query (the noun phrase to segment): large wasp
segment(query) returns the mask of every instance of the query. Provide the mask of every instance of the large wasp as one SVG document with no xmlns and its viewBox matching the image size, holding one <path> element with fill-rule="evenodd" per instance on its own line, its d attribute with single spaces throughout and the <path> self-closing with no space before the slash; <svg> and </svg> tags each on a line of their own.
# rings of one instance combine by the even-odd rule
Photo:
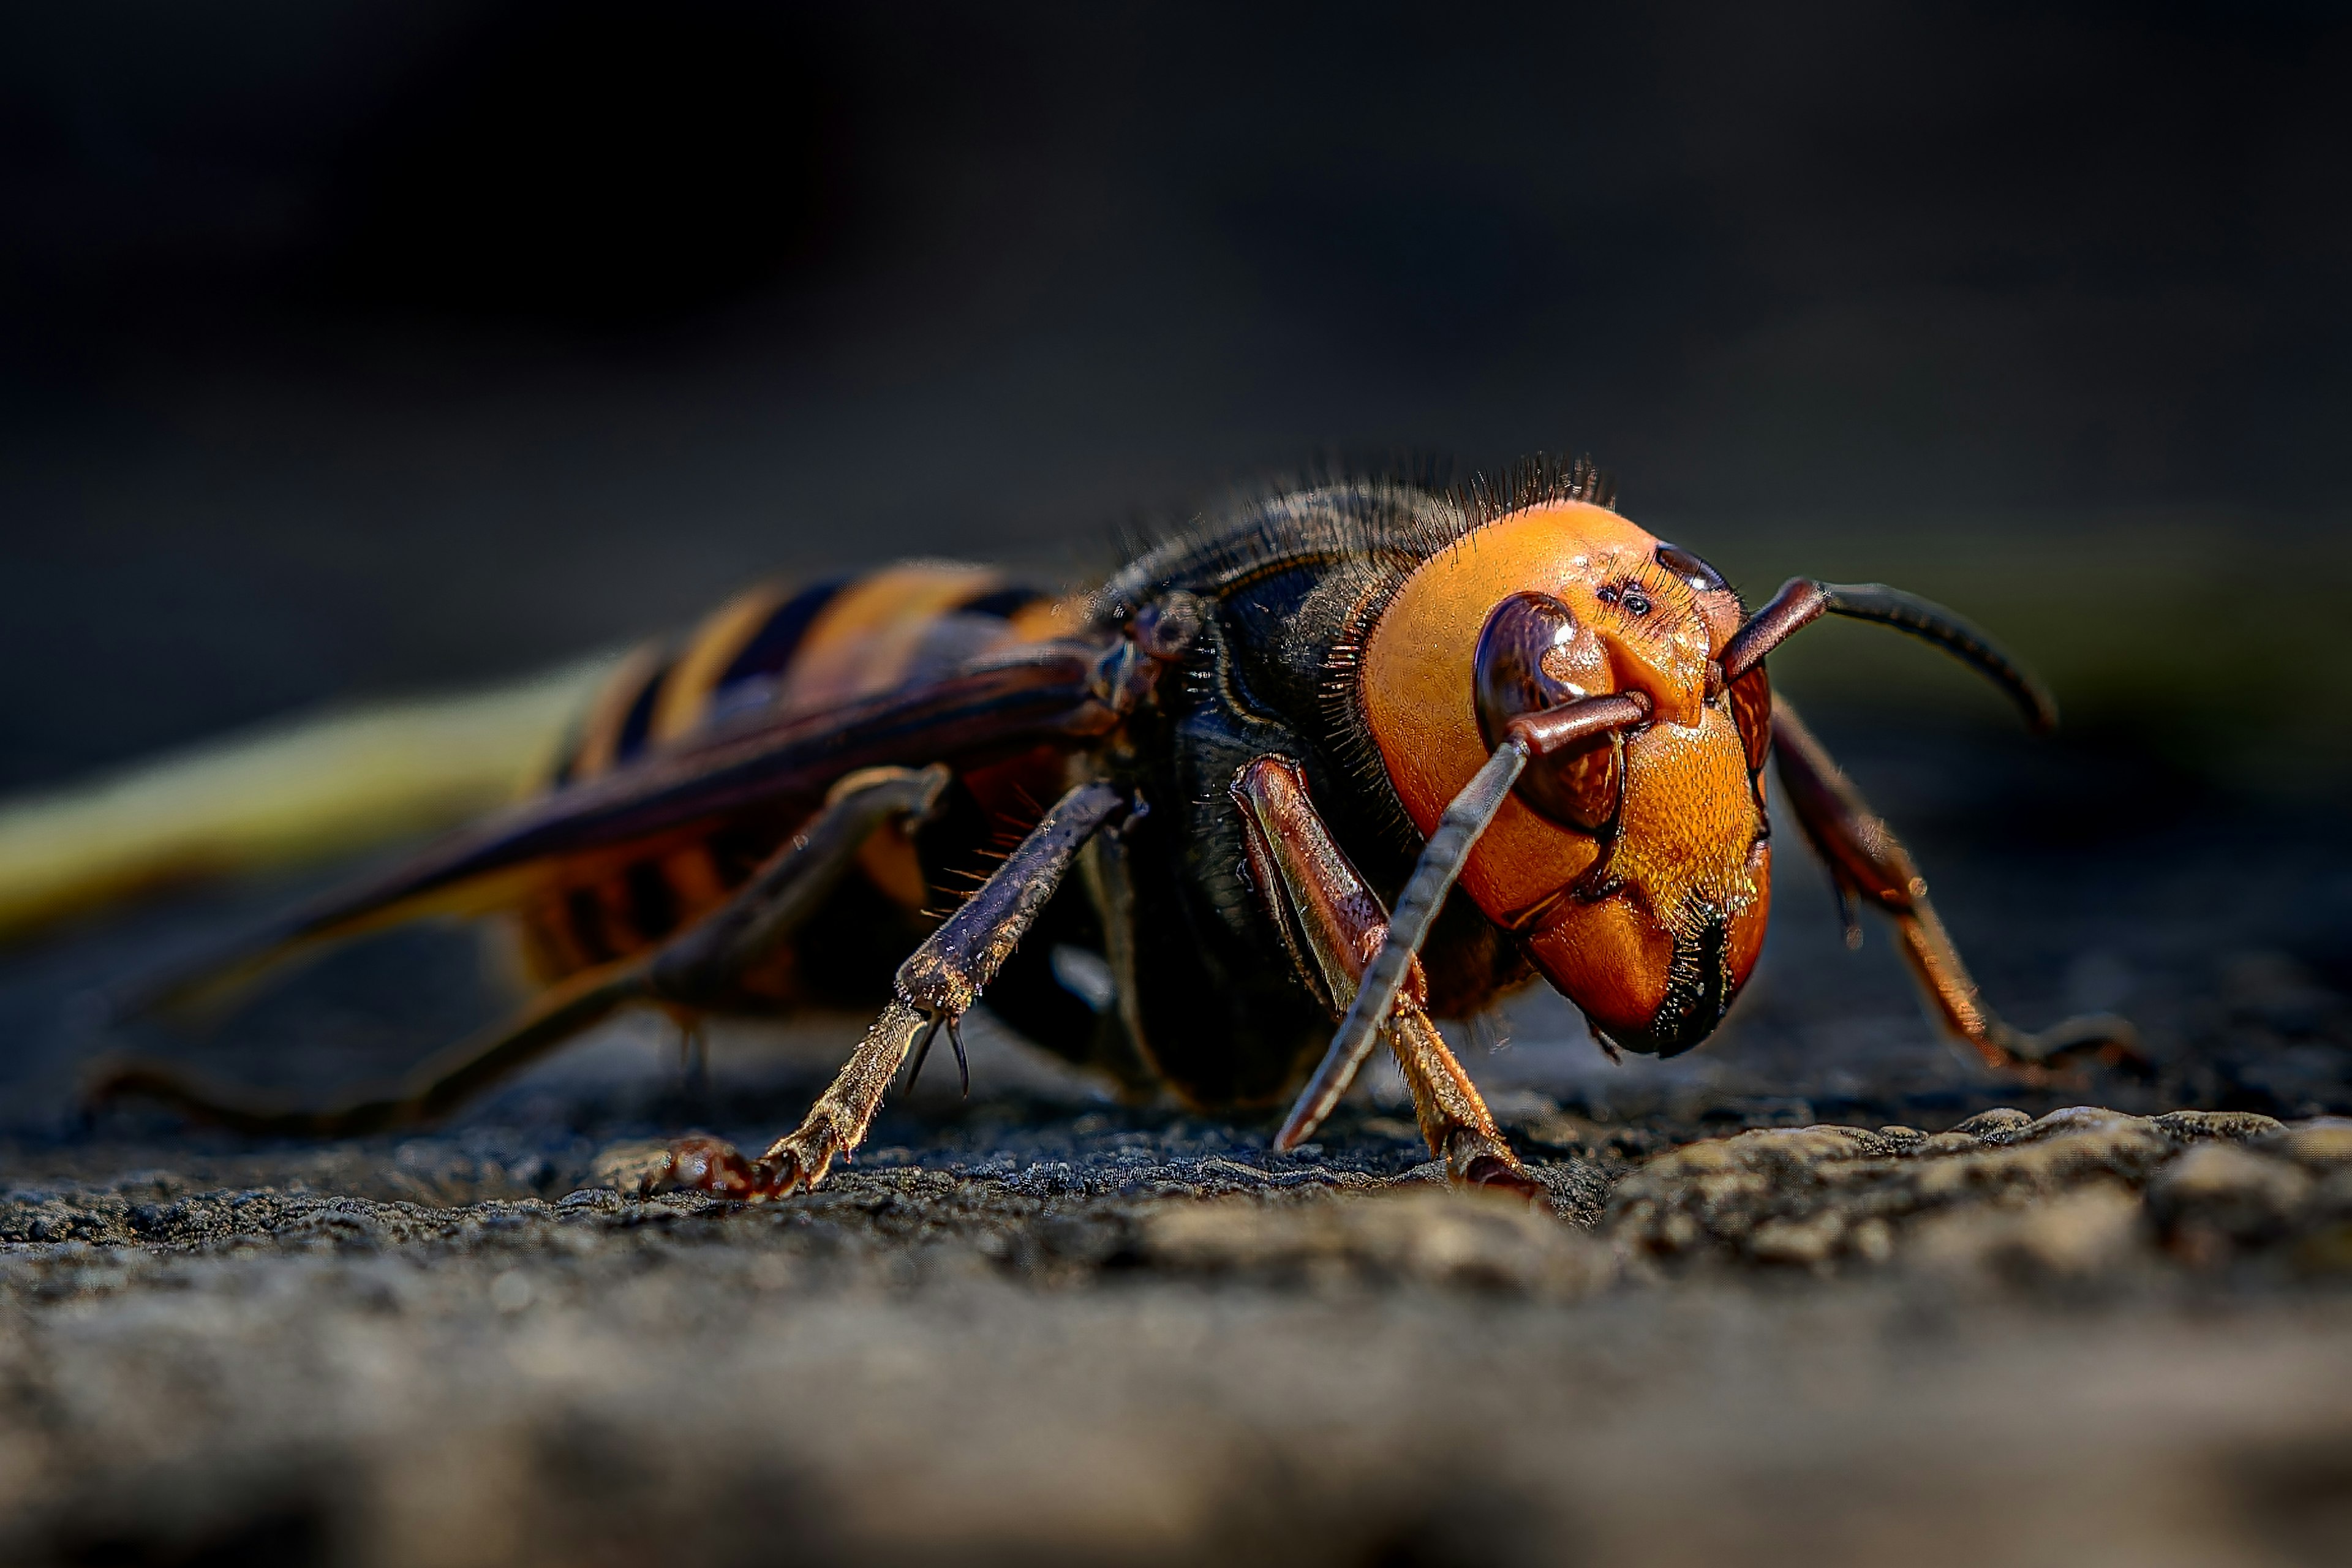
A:
<svg viewBox="0 0 2352 1568">
<path fill-rule="evenodd" d="M 252 1131 L 352 1133 L 433 1117 L 620 1007 L 646 1004 L 692 1017 L 861 997 L 882 1010 L 803 1122 L 754 1158 L 709 1138 L 686 1138 L 646 1158 L 643 1181 L 763 1199 L 814 1186 L 858 1145 L 894 1079 L 917 1071 L 942 1029 L 961 1064 L 961 1017 L 982 998 L 1015 1030 L 1128 1086 L 1206 1107 L 1288 1107 L 1276 1146 L 1307 1139 L 1383 1039 L 1402 1072 L 1431 1152 L 1457 1183 L 1534 1186 L 1432 1019 L 1470 1017 L 1539 975 L 1580 1007 L 1601 1049 L 1676 1054 L 1717 1026 L 1756 964 L 1768 921 L 1772 853 L 1761 771 L 1773 755 L 1790 807 L 1843 895 L 1887 915 L 1934 1013 L 1991 1068 L 2037 1075 L 2069 1058 L 2129 1051 L 2118 1020 L 2078 1020 L 2032 1037 L 1983 1005 L 1908 856 L 1767 681 L 1766 654 L 1822 613 L 1857 616 L 1928 638 L 1992 679 L 2040 729 L 2055 721 L 2045 689 L 1957 615 L 1895 589 L 1794 580 L 1754 614 L 1706 561 L 1630 523 L 1591 464 L 1537 463 L 1455 490 L 1389 479 L 1342 481 L 1260 497 L 1142 555 L 1085 597 L 1053 597 L 975 566 L 921 563 L 735 600 L 677 647 L 645 654 L 609 681 L 542 794 L 281 923 L 249 963 L 426 911 L 504 912 L 519 922 L 541 994 L 512 1024 L 431 1063 L 393 1094 L 321 1110 L 275 1108 L 144 1063 L 117 1066 L 98 1086 Z M 937 889 L 970 889 L 941 917 Z"/>
</svg>

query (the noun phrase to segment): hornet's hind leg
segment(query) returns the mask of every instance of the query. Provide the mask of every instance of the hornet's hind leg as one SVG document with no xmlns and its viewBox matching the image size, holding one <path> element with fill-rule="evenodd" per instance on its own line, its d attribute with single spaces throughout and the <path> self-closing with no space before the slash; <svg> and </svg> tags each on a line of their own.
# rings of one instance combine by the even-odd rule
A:
<svg viewBox="0 0 2352 1568">
<path fill-rule="evenodd" d="M 640 1191 L 685 1187 L 750 1199 L 779 1197 L 820 1184 L 835 1158 L 850 1153 L 862 1141 L 889 1086 L 910 1054 L 927 1050 L 931 1037 L 944 1025 L 961 1059 L 956 1027 L 1054 894 L 1086 841 L 1132 809 L 1129 795 L 1112 785 L 1097 783 L 1080 785 L 1065 795 L 987 880 L 898 970 L 896 999 L 887 1005 L 800 1127 L 778 1140 L 755 1162 L 719 1139 L 688 1138 L 662 1147 L 622 1152 L 604 1163 L 599 1175 L 613 1184 Z"/>
<path fill-rule="evenodd" d="M 2035 1035 L 2014 1028 L 1988 1007 L 1927 895 L 1927 886 L 1907 853 L 1784 700 L 1775 696 L 1771 731 L 1778 771 L 1795 816 L 1827 865 L 1847 918 L 1850 943 L 1860 941 L 1852 909 L 1857 900 L 1877 908 L 1895 922 L 1905 958 L 1946 1029 L 1974 1049 L 1987 1066 L 2036 1082 L 2056 1069 L 2089 1058 L 2114 1067 L 2143 1062 L 2131 1023 L 2110 1014 L 2071 1018 Z"/>
<path fill-rule="evenodd" d="M 895 817 L 923 818 L 934 810 L 950 778 L 948 770 L 877 767 L 847 775 L 835 785 L 819 816 L 767 861 L 729 901 L 664 944 L 640 956 L 570 977 L 546 990 L 518 1020 L 429 1060 L 389 1093 L 325 1109 L 271 1106 L 259 1098 L 201 1085 L 168 1065 L 132 1059 L 100 1068 L 86 1093 L 91 1106 L 133 1097 L 159 1100 L 196 1119 L 254 1133 L 346 1137 L 431 1121 L 626 1005 L 653 1004 L 688 1013 L 726 1008 L 738 976 L 786 942 L 822 906 L 873 832 Z"/>
</svg>

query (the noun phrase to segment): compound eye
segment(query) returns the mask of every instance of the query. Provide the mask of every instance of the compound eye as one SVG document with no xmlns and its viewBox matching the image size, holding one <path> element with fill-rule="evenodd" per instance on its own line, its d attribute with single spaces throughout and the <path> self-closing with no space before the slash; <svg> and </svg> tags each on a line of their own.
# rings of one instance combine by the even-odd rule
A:
<svg viewBox="0 0 2352 1568">
<path fill-rule="evenodd" d="M 1702 593 L 1731 591 L 1729 584 L 1714 567 L 1695 553 L 1671 543 L 1660 543 L 1654 553 L 1657 563 L 1684 580 L 1695 590 Z"/>
<path fill-rule="evenodd" d="M 1504 600 L 1489 616 L 1477 645 L 1475 668 L 1475 702 L 1482 737 L 1490 750 L 1503 744 L 1510 720 L 1612 689 L 1607 650 L 1591 630 L 1580 626 L 1569 606 L 1549 595 L 1523 591 Z M 1622 736 L 1613 730 L 1576 749 L 1528 763 L 1515 791 L 1531 807 L 1554 821 L 1587 832 L 1600 832 L 1614 819 L 1622 792 Z"/>
</svg>

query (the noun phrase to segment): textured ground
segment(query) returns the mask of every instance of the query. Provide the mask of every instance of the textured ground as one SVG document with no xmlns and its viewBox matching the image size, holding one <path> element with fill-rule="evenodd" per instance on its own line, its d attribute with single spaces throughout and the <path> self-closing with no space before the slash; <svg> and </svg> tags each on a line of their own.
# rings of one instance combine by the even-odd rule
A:
<svg viewBox="0 0 2352 1568">
<path fill-rule="evenodd" d="M 89 987 L 200 941 L 267 900 L 185 908 L 16 956 L 0 977 L 0 1024 L 16 1042 L 0 1196 L 0 1557 L 9 1561 L 414 1563 L 856 1561 L 2287 1563 L 2338 1561 L 2352 1532 L 2352 862 L 2332 807 L 2283 808 L 2210 823 L 2110 809 L 2101 764 L 1924 736 L 1858 770 L 1916 837 L 1948 913 L 1994 995 L 2029 1024 L 2072 1007 L 2122 1007 L 2146 1029 L 2158 1072 L 2031 1092 L 1979 1079 L 1929 1037 L 1883 943 L 1847 956 L 1807 867 L 1788 858 L 1768 969 L 1719 1043 L 1689 1058 L 1608 1067 L 1556 1003 L 1522 1008 L 1510 1049 L 1465 1057 L 1553 1192 L 1549 1214 L 1430 1184 L 1392 1076 L 1380 1079 L 1300 1157 L 1268 1156 L 1262 1127 L 1112 1104 L 982 1026 L 970 1103 L 940 1069 L 886 1116 L 866 1157 L 812 1197 L 749 1210 L 688 1197 L 629 1202 L 595 1183 L 598 1154 L 625 1140 L 699 1124 L 750 1140 L 791 1122 L 856 1021 L 721 1034 L 707 1085 L 683 1079 L 658 1025 L 626 1023 L 432 1134 L 337 1145 L 248 1145 L 125 1116 L 84 1128 L 68 1113 L 72 1071 L 90 1043 Z M 217 1069 L 311 1085 L 397 1062 L 488 1005 L 467 957 L 420 936 L 330 966 L 201 1049 Z"/>
</svg>

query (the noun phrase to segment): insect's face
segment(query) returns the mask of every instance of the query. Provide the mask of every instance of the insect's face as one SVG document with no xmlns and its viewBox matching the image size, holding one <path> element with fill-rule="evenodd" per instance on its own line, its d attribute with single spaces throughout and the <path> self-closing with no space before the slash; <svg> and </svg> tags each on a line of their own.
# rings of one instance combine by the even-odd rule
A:
<svg viewBox="0 0 2352 1568">
<path fill-rule="evenodd" d="M 1706 565 L 1601 507 L 1570 502 L 1528 509 L 1490 523 L 1413 573 L 1381 616 L 1364 646 L 1363 693 L 1372 733 L 1403 805 L 1423 833 L 1491 753 L 1510 717 L 1583 697 L 1639 690 L 1654 704 L 1649 723 L 1534 764 L 1468 858 L 1458 884 L 1490 919 L 1515 933 L 1537 968 L 1614 1040 L 1635 1050 L 1680 1051 L 1706 1037 L 1751 970 L 1761 944 L 1769 900 L 1769 850 L 1751 761 L 1761 757 L 1761 735 L 1743 735 L 1732 701 L 1709 689 L 1709 663 L 1741 620 L 1737 597 Z"/>
</svg>

